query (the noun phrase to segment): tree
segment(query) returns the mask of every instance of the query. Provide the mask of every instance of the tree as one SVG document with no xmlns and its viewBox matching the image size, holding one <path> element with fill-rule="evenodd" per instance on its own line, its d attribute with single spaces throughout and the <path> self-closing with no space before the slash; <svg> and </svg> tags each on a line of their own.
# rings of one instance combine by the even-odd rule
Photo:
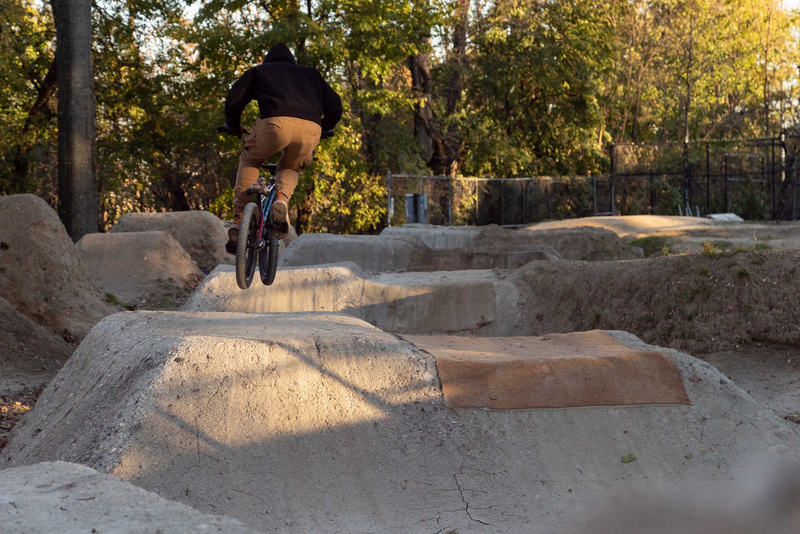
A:
<svg viewBox="0 0 800 534">
<path fill-rule="evenodd" d="M 92 67 L 92 47 L 91 0 L 59 0 L 54 6 L 56 29 L 56 61 L 58 96 L 58 212 L 71 238 L 76 241 L 86 234 L 96 232 L 98 228 L 98 208 L 95 169 L 95 100 Z"/>
</svg>

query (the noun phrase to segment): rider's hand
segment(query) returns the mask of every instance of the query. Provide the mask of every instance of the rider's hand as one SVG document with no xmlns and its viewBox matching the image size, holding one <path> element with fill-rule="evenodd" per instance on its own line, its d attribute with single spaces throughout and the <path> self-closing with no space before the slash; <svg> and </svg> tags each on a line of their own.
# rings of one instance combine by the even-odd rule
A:
<svg viewBox="0 0 800 534">
<path fill-rule="evenodd" d="M 231 128 L 226 123 L 221 127 L 217 128 L 217 131 L 227 133 L 231 135 L 236 135 L 239 139 L 247 131 L 241 125 L 237 128 Z"/>
</svg>

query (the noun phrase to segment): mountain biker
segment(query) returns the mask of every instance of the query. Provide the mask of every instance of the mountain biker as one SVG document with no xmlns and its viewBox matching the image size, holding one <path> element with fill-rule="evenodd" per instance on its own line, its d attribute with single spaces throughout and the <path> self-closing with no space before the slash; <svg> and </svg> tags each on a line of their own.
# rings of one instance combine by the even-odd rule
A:
<svg viewBox="0 0 800 534">
<path fill-rule="evenodd" d="M 332 131 L 342 116 L 341 99 L 317 70 L 311 67 L 297 65 L 294 57 L 286 44 L 280 43 L 271 47 L 262 64 L 249 69 L 232 86 L 225 104 L 226 130 L 237 131 L 240 137 L 245 132 L 240 123 L 241 113 L 252 99 L 258 102 L 260 118 L 255 121 L 244 140 L 234 190 L 234 221 L 228 232 L 227 252 L 235 255 L 242 212 L 251 198 L 245 191 L 252 185 L 267 187 L 262 177 L 257 185 L 260 174 L 259 168 L 266 158 L 283 151 L 277 166 L 276 179 L 277 194 L 271 209 L 274 221 L 273 235 L 280 240 L 287 235 L 290 222 L 288 211 L 289 200 L 297 185 L 300 171 L 309 165 L 322 133 Z"/>
</svg>

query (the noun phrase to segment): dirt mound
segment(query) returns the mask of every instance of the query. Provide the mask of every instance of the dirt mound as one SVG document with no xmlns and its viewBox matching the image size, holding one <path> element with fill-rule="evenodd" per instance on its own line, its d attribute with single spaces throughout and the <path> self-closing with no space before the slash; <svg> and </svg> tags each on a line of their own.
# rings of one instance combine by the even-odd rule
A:
<svg viewBox="0 0 800 534">
<path fill-rule="evenodd" d="M 72 353 L 73 347 L 47 329 L 35 323 L 15 310 L 5 299 L 0 298 L 0 395 L 20 390 L 29 385 L 37 385 L 50 380 L 57 372 Z"/>
<path fill-rule="evenodd" d="M 233 264 L 232 256 L 226 254 L 224 247 L 227 240 L 227 231 L 223 222 L 212 213 L 204 211 L 185 211 L 186 212 L 129 213 L 122 216 L 119 220 L 109 231 L 111 233 L 126 232 L 162 231 L 172 236 L 191 257 L 203 271 L 209 272 L 219 264 Z"/>
<path fill-rule="evenodd" d="M 227 517 L 204 514 L 185 505 L 166 500 L 153 493 L 134 486 L 129 483 L 80 465 L 63 462 L 50 462 L 0 471 L 0 494 L 4 496 L 2 532 L 84 534 L 92 532 L 107 534 L 149 533 L 172 534 L 195 534 L 199 532 L 218 532 L 236 534 L 256 534 L 238 521 Z"/>
<path fill-rule="evenodd" d="M 0 295 L 20 312 L 38 323 L 48 327 L 69 342 L 77 342 L 85 336 L 94 324 L 118 309 L 106 301 L 91 281 L 79 259 L 74 246 L 55 212 L 41 199 L 33 195 L 13 195 L 0 197 Z"/>
<path fill-rule="evenodd" d="M 356 263 L 362 270 L 376 272 L 409 271 L 421 272 L 487 269 L 511 269 L 520 267 L 532 261 L 557 261 L 562 258 L 550 246 L 538 244 L 504 246 L 500 244 L 491 246 L 472 246 L 468 248 L 430 248 L 417 236 L 396 237 L 361 235 L 324 234 L 302 234 L 280 259 L 281 266 L 307 266 L 349 262 Z"/>
<path fill-rule="evenodd" d="M 539 262 L 528 266 L 519 271 L 518 288 L 525 300 L 524 307 L 531 334 L 562 333 L 599 328 L 631 331 L 646 341 L 677 348 L 696 354 L 729 349 L 755 340 L 794 344 L 800 343 L 800 308 L 796 303 L 800 291 L 800 251 L 754 251 L 742 253 L 703 254 L 654 258 L 633 262 L 563 262 L 551 264 Z"/>
<path fill-rule="evenodd" d="M 182 307 L 187 311 L 214 312 L 341 312 L 358 318 L 389 332 L 408 333 L 457 332 L 479 332 L 483 335 L 497 335 L 497 328 L 506 336 L 519 324 L 516 288 L 499 273 L 483 270 L 419 273 L 365 273 L 352 262 L 303 268 L 290 268 L 279 271 L 274 284 L 268 287 L 255 282 L 246 292 L 237 287 L 233 267 L 221 266 L 208 276 Z"/>
<path fill-rule="evenodd" d="M 538 243 L 551 246 L 566 260 L 601 261 L 638 259 L 643 257 L 641 250 L 630 246 L 627 239 L 621 238 L 611 230 L 590 227 L 576 228 L 539 229 L 534 227 L 517 230 L 513 233 L 519 235 L 518 239 L 533 243 Z M 503 239 L 497 230 L 488 226 L 480 236 L 484 240 Z"/>
<path fill-rule="evenodd" d="M 142 308 L 173 308 L 184 301 L 202 280 L 204 276 L 192 259 L 169 234 L 159 231 L 146 232 L 122 232 L 111 234 L 87 234 L 76 245 L 80 257 L 92 280 L 102 291 L 127 305 Z"/>
<path fill-rule="evenodd" d="M 379 237 L 398 239 L 419 239 L 430 249 L 462 249 L 466 252 L 477 249 L 510 254 L 534 245 L 550 246 L 564 259 L 592 261 L 624 260 L 642 258 L 642 252 L 638 248 L 629 246 L 627 239 L 622 239 L 610 230 L 599 228 L 567 228 L 543 229 L 538 226 L 519 229 L 510 229 L 492 225 L 480 227 L 449 227 L 413 225 L 409 226 L 386 228 Z M 517 267 L 510 264 L 509 268 Z"/>
<path fill-rule="evenodd" d="M 723 226 L 730 223 L 721 222 L 706 218 L 652 215 L 632 215 L 628 216 L 611 216 L 591 217 L 544 222 L 530 227 L 532 229 L 544 229 L 590 227 L 597 227 L 613 231 L 620 236 L 641 236 L 656 233 L 686 231 L 692 229 L 704 230 L 713 227 Z"/>
<path fill-rule="evenodd" d="M 434 358 L 410 344 L 354 318 L 332 314 L 267 314 L 135 312 L 114 315 L 96 327 L 46 390 L 32 411 L 18 426 L 0 458 L 2 468 L 53 460 L 75 461 L 206 511 L 223 512 L 264 531 L 329 532 L 550 532 L 574 518 L 592 502 L 610 493 L 650 495 L 680 481 L 704 483 L 710 489 L 738 475 L 737 467 L 752 455 L 761 459 L 782 458 L 797 465 L 800 460 L 800 438 L 793 428 L 705 363 L 681 353 L 664 351 L 677 365 L 692 404 L 533 410 L 449 409 L 444 402 Z M 626 333 L 612 333 L 617 340 L 637 351 L 654 350 Z"/>
</svg>

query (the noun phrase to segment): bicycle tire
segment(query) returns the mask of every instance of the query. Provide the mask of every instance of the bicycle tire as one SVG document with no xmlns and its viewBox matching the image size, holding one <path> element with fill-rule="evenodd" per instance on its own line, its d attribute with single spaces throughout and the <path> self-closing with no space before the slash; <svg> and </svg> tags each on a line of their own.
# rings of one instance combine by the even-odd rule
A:
<svg viewBox="0 0 800 534">
<path fill-rule="evenodd" d="M 257 205 L 251 202 L 246 205 L 242 215 L 240 226 L 239 237 L 237 245 L 236 264 L 236 281 L 240 289 L 245 290 L 251 285 L 254 276 L 258 253 L 255 247 L 259 224 L 259 213 Z"/>
<path fill-rule="evenodd" d="M 259 255 L 259 270 L 262 283 L 268 286 L 274 282 L 276 274 L 278 261 L 279 249 L 279 240 L 274 237 L 270 230 L 267 230 L 266 245 Z M 272 222 L 272 214 L 270 213 L 267 223 L 267 228 L 271 228 Z"/>
</svg>

